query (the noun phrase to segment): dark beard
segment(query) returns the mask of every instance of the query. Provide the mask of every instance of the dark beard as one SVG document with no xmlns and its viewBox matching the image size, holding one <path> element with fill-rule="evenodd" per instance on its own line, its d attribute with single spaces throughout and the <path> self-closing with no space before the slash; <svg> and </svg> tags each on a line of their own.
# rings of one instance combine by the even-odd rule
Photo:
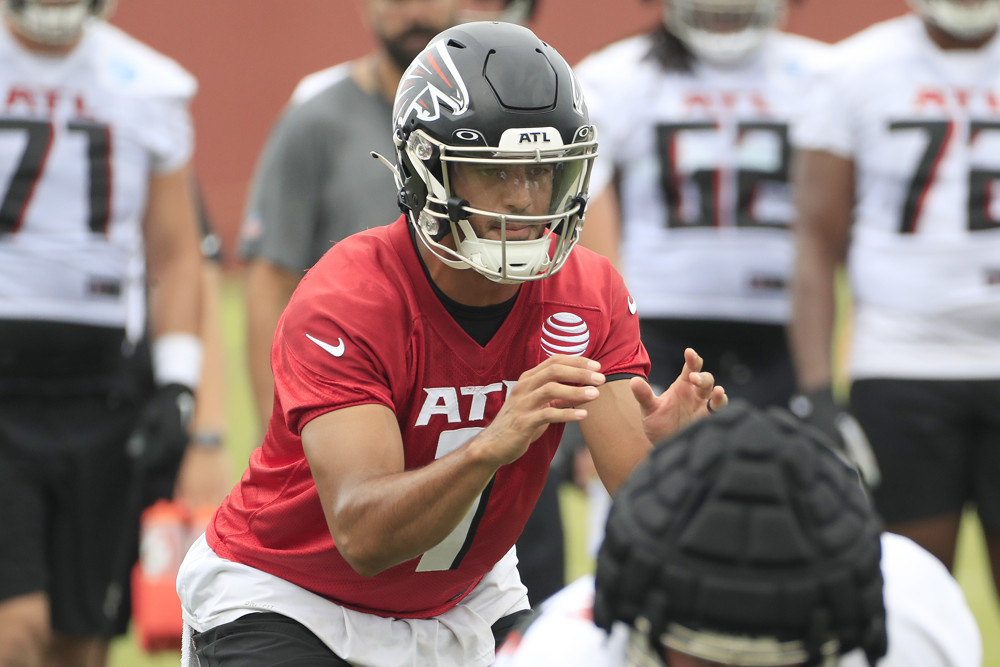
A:
<svg viewBox="0 0 1000 667">
<path fill-rule="evenodd" d="M 380 42 L 394 64 L 401 71 L 405 71 L 416 57 L 439 31 L 428 27 L 415 27 L 407 31 L 394 40 L 389 40 L 379 35 Z M 410 46 L 410 37 L 419 36 L 423 38 L 418 47 Z"/>
</svg>

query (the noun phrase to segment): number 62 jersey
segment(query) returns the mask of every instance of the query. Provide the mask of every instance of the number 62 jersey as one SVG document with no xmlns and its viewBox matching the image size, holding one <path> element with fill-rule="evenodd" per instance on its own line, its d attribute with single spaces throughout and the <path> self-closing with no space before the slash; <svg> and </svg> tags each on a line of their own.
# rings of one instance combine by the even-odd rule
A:
<svg viewBox="0 0 1000 667">
<path fill-rule="evenodd" d="M 197 86 L 194 78 L 175 63 L 101 20 L 87 23 L 80 43 L 66 57 L 46 57 L 21 47 L 7 27 L 0 22 L 0 320 L 67 322 L 126 330 L 139 338 L 145 318 L 144 287 L 145 275 L 142 227 L 151 173 L 175 171 L 191 159 L 193 136 L 188 106 Z"/>
<path fill-rule="evenodd" d="M 848 266 L 856 306 L 850 372 L 853 378 L 872 377 L 944 379 L 1000 377 L 1000 41 L 996 36 L 982 48 L 942 51 L 930 40 L 919 17 L 911 14 L 874 25 L 835 46 L 837 68 L 830 70 L 810 102 L 810 112 L 792 134 L 797 148 L 824 151 L 853 161 L 855 170 L 855 207 Z"/>
<path fill-rule="evenodd" d="M 792 209 L 788 182 L 790 149 L 788 130 L 801 103 L 803 84 L 824 62 L 829 46 L 798 35 L 773 32 L 752 56 L 728 68 L 696 60 L 689 71 L 668 70 L 653 57 L 657 35 L 642 35 L 622 40 L 587 57 L 576 67 L 600 146 L 591 181 L 591 193 L 598 196 L 616 177 L 621 211 L 621 266 L 627 285 L 641 305 L 643 318 L 715 319 L 784 324 L 789 312 L 787 286 L 792 265 L 792 245 L 788 230 Z"/>
</svg>

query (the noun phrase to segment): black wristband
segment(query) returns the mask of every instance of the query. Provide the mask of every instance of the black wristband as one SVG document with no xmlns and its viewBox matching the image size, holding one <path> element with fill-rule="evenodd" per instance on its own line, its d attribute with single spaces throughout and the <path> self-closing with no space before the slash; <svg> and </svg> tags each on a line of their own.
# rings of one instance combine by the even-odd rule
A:
<svg viewBox="0 0 1000 667">
<path fill-rule="evenodd" d="M 836 405 L 831 387 L 824 387 L 806 392 L 797 393 L 789 400 L 789 410 L 799 418 L 807 421 L 813 418 L 823 415 L 831 415 L 836 412 Z"/>
</svg>

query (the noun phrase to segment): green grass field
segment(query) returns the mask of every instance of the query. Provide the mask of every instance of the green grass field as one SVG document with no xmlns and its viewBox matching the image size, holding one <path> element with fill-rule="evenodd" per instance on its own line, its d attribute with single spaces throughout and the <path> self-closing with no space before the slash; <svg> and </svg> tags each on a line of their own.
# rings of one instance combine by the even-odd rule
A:
<svg viewBox="0 0 1000 667">
<path fill-rule="evenodd" d="M 226 283 L 223 303 L 227 370 L 228 435 L 226 443 L 233 455 L 233 481 L 237 479 L 244 469 L 249 453 L 257 443 L 252 440 L 256 437 L 245 364 L 245 326 L 241 292 L 236 276 L 230 276 Z M 963 524 L 956 566 L 956 574 L 981 628 L 984 646 L 984 667 L 1000 667 L 1000 612 L 995 595 L 978 521 L 972 516 Z M 562 489 L 561 500 L 565 522 L 568 560 L 567 573 L 570 580 L 590 571 L 593 565 L 586 554 L 585 516 L 586 506 L 583 494 L 571 487 Z M 179 652 L 170 652 L 148 655 L 140 651 L 131 635 L 114 642 L 110 662 L 111 667 L 173 667 L 179 664 Z"/>
</svg>

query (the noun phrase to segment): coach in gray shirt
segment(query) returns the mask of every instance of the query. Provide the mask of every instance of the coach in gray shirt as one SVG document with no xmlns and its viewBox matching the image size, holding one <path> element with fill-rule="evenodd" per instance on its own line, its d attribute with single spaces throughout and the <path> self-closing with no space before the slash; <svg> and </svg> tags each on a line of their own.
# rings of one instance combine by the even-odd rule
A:
<svg viewBox="0 0 1000 667">
<path fill-rule="evenodd" d="M 273 382 L 270 366 L 270 349 L 278 319 L 304 272 L 314 264 L 333 243 L 361 230 L 390 223 L 400 215 L 393 194 L 395 187 L 390 170 L 369 156 L 371 151 L 393 155 L 391 108 L 401 74 L 434 35 L 458 22 L 459 0 L 436 0 L 420 2 L 387 2 L 383 0 L 364 0 L 366 19 L 380 47 L 366 56 L 311 74 L 302 80 L 272 132 L 257 166 L 240 235 L 240 255 L 249 262 L 246 278 L 250 374 L 261 427 L 265 427 L 272 410 Z"/>
</svg>

